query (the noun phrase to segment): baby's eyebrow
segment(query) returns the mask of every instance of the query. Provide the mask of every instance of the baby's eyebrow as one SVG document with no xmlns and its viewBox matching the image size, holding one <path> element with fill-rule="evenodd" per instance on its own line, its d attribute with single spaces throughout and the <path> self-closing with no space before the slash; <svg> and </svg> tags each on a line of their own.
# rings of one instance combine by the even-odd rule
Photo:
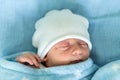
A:
<svg viewBox="0 0 120 80">
<path fill-rule="evenodd" d="M 85 42 L 81 42 L 79 43 L 88 44 Z"/>
<path fill-rule="evenodd" d="M 69 42 L 64 41 L 58 44 L 62 45 L 69 45 Z"/>
<path fill-rule="evenodd" d="M 87 43 L 85 41 L 79 40 L 80 43 Z"/>
<path fill-rule="evenodd" d="M 70 45 L 69 42 L 65 41 L 62 41 L 58 43 L 57 42 L 56 47 L 66 46 L 69 46 Z"/>
</svg>

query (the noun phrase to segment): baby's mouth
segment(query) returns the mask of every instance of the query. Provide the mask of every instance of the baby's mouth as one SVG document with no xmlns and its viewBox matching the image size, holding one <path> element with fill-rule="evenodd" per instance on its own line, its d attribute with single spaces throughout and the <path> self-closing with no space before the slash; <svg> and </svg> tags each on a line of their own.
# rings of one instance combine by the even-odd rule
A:
<svg viewBox="0 0 120 80">
<path fill-rule="evenodd" d="M 73 64 L 81 62 L 81 60 L 75 60 L 70 62 L 72 63 L 70 64 Z"/>
</svg>

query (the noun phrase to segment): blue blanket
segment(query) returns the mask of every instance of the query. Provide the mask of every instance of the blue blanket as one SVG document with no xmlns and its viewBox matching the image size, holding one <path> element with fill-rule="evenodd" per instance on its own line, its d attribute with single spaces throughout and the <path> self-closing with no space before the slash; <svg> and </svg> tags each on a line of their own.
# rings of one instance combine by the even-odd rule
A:
<svg viewBox="0 0 120 80">
<path fill-rule="evenodd" d="M 33 68 L 19 63 L 14 61 L 13 59 L 20 54 L 15 54 L 13 55 L 7 56 L 1 59 L 0 60 L 0 80 L 90 80 L 90 77 L 91 79 L 93 73 L 97 70 L 98 67 L 93 63 L 92 59 L 89 58 L 89 59 L 83 62 L 82 62 L 75 64 L 60 66 L 46 68 L 40 69 Z M 7 74 L 7 78 L 6 76 Z"/>
</svg>

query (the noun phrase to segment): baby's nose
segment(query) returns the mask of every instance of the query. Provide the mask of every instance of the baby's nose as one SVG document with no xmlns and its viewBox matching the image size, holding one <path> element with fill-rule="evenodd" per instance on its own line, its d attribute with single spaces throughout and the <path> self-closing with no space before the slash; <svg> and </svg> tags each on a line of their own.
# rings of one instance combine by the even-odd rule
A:
<svg viewBox="0 0 120 80">
<path fill-rule="evenodd" d="M 78 47 L 76 47 L 72 53 L 74 56 L 78 56 L 82 55 L 82 52 L 80 48 Z"/>
<path fill-rule="evenodd" d="M 77 56 L 83 54 L 80 52 L 82 51 L 76 50 L 71 53 L 75 56 Z"/>
</svg>

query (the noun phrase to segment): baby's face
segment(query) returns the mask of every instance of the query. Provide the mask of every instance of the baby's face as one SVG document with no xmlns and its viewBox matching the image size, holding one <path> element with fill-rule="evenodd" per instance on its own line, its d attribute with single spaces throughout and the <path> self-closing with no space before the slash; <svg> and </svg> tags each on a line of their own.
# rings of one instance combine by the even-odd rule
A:
<svg viewBox="0 0 120 80">
<path fill-rule="evenodd" d="M 52 47 L 49 51 L 46 57 L 46 66 L 50 67 L 51 66 L 65 65 L 68 64 L 78 63 L 78 62 L 86 60 L 89 56 L 89 49 L 87 43 L 84 42 L 84 41 L 77 39 L 70 38 L 72 39 L 67 39 L 59 42 Z"/>
</svg>

